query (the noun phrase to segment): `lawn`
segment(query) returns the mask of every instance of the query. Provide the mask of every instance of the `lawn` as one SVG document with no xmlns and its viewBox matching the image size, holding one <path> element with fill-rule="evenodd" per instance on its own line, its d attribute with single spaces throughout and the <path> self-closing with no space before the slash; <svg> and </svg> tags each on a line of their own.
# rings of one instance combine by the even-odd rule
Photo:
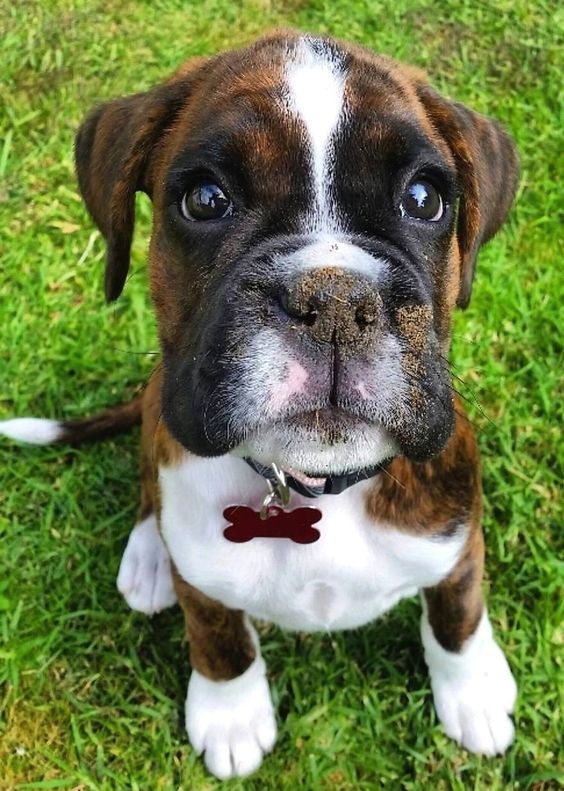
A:
<svg viewBox="0 0 564 791">
<path fill-rule="evenodd" d="M 452 360 L 478 432 L 483 459 L 490 615 L 519 683 L 516 742 L 504 758 L 488 759 L 469 755 L 447 739 L 436 722 L 418 636 L 419 602 L 408 600 L 381 621 L 362 630 L 336 635 L 294 635 L 266 626 L 260 630 L 281 725 L 278 747 L 253 778 L 226 784 L 231 789 L 485 789 L 555 789 L 563 786 L 558 707 L 562 697 L 562 568 L 557 558 L 562 545 L 557 483 L 562 472 L 559 423 L 562 417 L 560 324 L 563 284 L 558 213 L 562 203 L 557 171 L 563 145 L 558 87 L 561 82 L 563 17 L 552 0 L 498 0 L 497 4 L 467 0 L 355 0 L 151 1 L 4 0 L 0 21 L 2 79 L 0 90 L 0 418 L 23 414 L 76 417 L 126 399 L 147 377 L 155 361 L 155 327 L 148 300 L 144 260 L 150 224 L 149 199 L 139 197 L 132 275 L 118 304 L 106 308 L 101 288 L 104 247 L 79 199 L 73 171 L 72 138 L 81 119 L 96 101 L 142 89 L 162 79 L 185 58 L 243 44 L 271 25 L 288 25 L 353 39 L 425 68 L 442 91 L 502 121 L 516 139 L 523 164 L 517 203 L 505 228 L 482 252 L 471 307 L 456 319 Z M 195 790 L 219 788 L 187 744 L 182 711 L 188 668 L 181 615 L 175 608 L 151 620 L 129 611 L 114 587 L 119 559 L 137 510 L 137 432 L 84 449 L 36 448 L 0 443 L 0 559 L 1 699 L 0 789 Z"/>
</svg>

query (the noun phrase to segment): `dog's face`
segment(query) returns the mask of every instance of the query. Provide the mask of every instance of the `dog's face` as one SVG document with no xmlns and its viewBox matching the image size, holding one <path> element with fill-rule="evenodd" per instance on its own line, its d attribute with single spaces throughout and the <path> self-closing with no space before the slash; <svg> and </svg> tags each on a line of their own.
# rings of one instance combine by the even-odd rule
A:
<svg viewBox="0 0 564 791">
<path fill-rule="evenodd" d="M 108 240 L 107 297 L 118 297 L 127 273 L 135 189 L 144 189 L 154 201 L 154 226 L 150 251 L 151 289 L 157 312 L 164 364 L 163 415 L 175 439 L 200 456 L 233 451 L 315 477 L 375 465 L 398 453 L 420 461 L 442 450 L 454 426 L 451 387 L 446 361 L 453 306 L 468 303 L 477 248 L 497 230 L 508 210 L 516 184 L 516 157 L 510 140 L 495 123 L 438 96 L 417 72 L 354 46 L 285 32 L 262 40 L 247 49 L 188 64 L 166 84 L 149 92 L 101 106 L 85 123 L 76 142 L 79 179 L 88 207 Z"/>
</svg>

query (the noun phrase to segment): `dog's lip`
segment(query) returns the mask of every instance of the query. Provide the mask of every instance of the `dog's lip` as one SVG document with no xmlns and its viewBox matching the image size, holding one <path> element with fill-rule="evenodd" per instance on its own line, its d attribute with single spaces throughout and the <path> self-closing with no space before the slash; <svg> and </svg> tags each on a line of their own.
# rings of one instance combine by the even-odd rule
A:
<svg viewBox="0 0 564 791">
<path fill-rule="evenodd" d="M 322 440 L 322 433 L 332 434 L 335 446 L 349 441 L 356 431 L 362 433 L 371 428 L 386 430 L 380 421 L 366 419 L 345 407 L 325 404 L 323 405 L 303 408 L 278 416 L 275 420 L 266 421 L 249 433 L 248 438 L 242 447 L 243 455 L 255 460 L 259 465 L 270 466 L 273 454 L 269 453 L 265 455 L 265 451 L 259 447 L 258 455 L 253 454 L 253 433 L 260 437 L 260 433 L 273 430 L 286 436 L 291 429 L 297 429 L 303 432 L 293 439 L 308 443 Z M 297 467 L 279 458 L 276 462 L 285 474 L 305 486 L 312 488 L 323 488 L 327 481 L 336 477 L 349 475 L 367 466 L 371 467 L 373 463 L 365 461 L 360 465 L 350 465 L 350 456 L 346 465 L 341 468 L 337 467 L 334 459 L 330 470 L 315 469 L 315 462 L 310 466 L 306 463 Z M 316 428 L 320 436 L 314 437 Z"/>
<path fill-rule="evenodd" d="M 322 428 L 330 428 L 334 430 L 354 428 L 365 423 L 361 418 L 339 407 L 326 406 L 321 408 L 308 410 L 294 414 L 280 421 L 282 424 L 299 425 L 307 429 Z M 299 470 L 293 467 L 285 466 L 284 472 L 304 485 L 310 487 L 323 487 L 330 476 L 313 470 Z"/>
<path fill-rule="evenodd" d="M 316 430 L 331 429 L 336 431 L 349 429 L 367 425 L 367 421 L 352 412 L 341 407 L 323 406 L 324 407 L 308 409 L 279 418 L 273 422 L 282 425 L 291 426 L 303 428 L 311 431 Z"/>
</svg>

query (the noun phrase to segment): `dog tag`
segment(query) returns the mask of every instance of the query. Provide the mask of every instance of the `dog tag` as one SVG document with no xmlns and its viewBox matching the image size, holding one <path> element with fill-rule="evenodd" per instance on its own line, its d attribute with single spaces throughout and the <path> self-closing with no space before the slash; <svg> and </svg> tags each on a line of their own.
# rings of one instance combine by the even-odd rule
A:
<svg viewBox="0 0 564 791">
<path fill-rule="evenodd" d="M 322 514 L 318 508 L 308 506 L 296 508 L 288 511 L 277 505 L 268 505 L 265 518 L 261 513 L 248 506 L 239 505 L 228 506 L 222 514 L 230 523 L 222 533 L 227 540 L 237 543 L 244 543 L 256 537 L 281 538 L 287 538 L 297 543 L 304 544 L 312 543 L 318 540 L 321 532 L 312 526 L 321 520 Z"/>
</svg>

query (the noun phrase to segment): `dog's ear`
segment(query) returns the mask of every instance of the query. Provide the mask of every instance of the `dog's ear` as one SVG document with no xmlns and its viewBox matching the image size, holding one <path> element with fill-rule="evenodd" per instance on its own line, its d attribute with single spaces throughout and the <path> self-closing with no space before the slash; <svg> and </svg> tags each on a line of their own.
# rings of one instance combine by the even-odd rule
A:
<svg viewBox="0 0 564 791">
<path fill-rule="evenodd" d="M 135 191 L 143 191 L 152 196 L 151 159 L 157 142 L 182 108 L 189 95 L 200 60 L 192 68 L 183 68 L 171 80 L 151 90 L 103 104 L 93 110 L 81 126 L 76 137 L 75 150 L 76 165 L 80 189 L 89 212 L 106 239 L 107 249 L 105 280 L 106 301 L 114 301 L 121 293 L 128 271 L 134 224 Z"/>
<path fill-rule="evenodd" d="M 457 302 L 459 306 L 465 308 L 469 303 L 476 264 L 477 255 L 481 246 L 497 232 L 507 216 L 515 194 L 519 173 L 517 152 L 512 139 L 497 122 L 470 110 L 463 105 L 443 98 L 427 85 L 420 83 L 417 87 L 419 97 L 433 126 L 449 146 L 457 169 L 461 190 L 457 222 L 457 233 L 461 264 L 460 287 Z"/>
</svg>

